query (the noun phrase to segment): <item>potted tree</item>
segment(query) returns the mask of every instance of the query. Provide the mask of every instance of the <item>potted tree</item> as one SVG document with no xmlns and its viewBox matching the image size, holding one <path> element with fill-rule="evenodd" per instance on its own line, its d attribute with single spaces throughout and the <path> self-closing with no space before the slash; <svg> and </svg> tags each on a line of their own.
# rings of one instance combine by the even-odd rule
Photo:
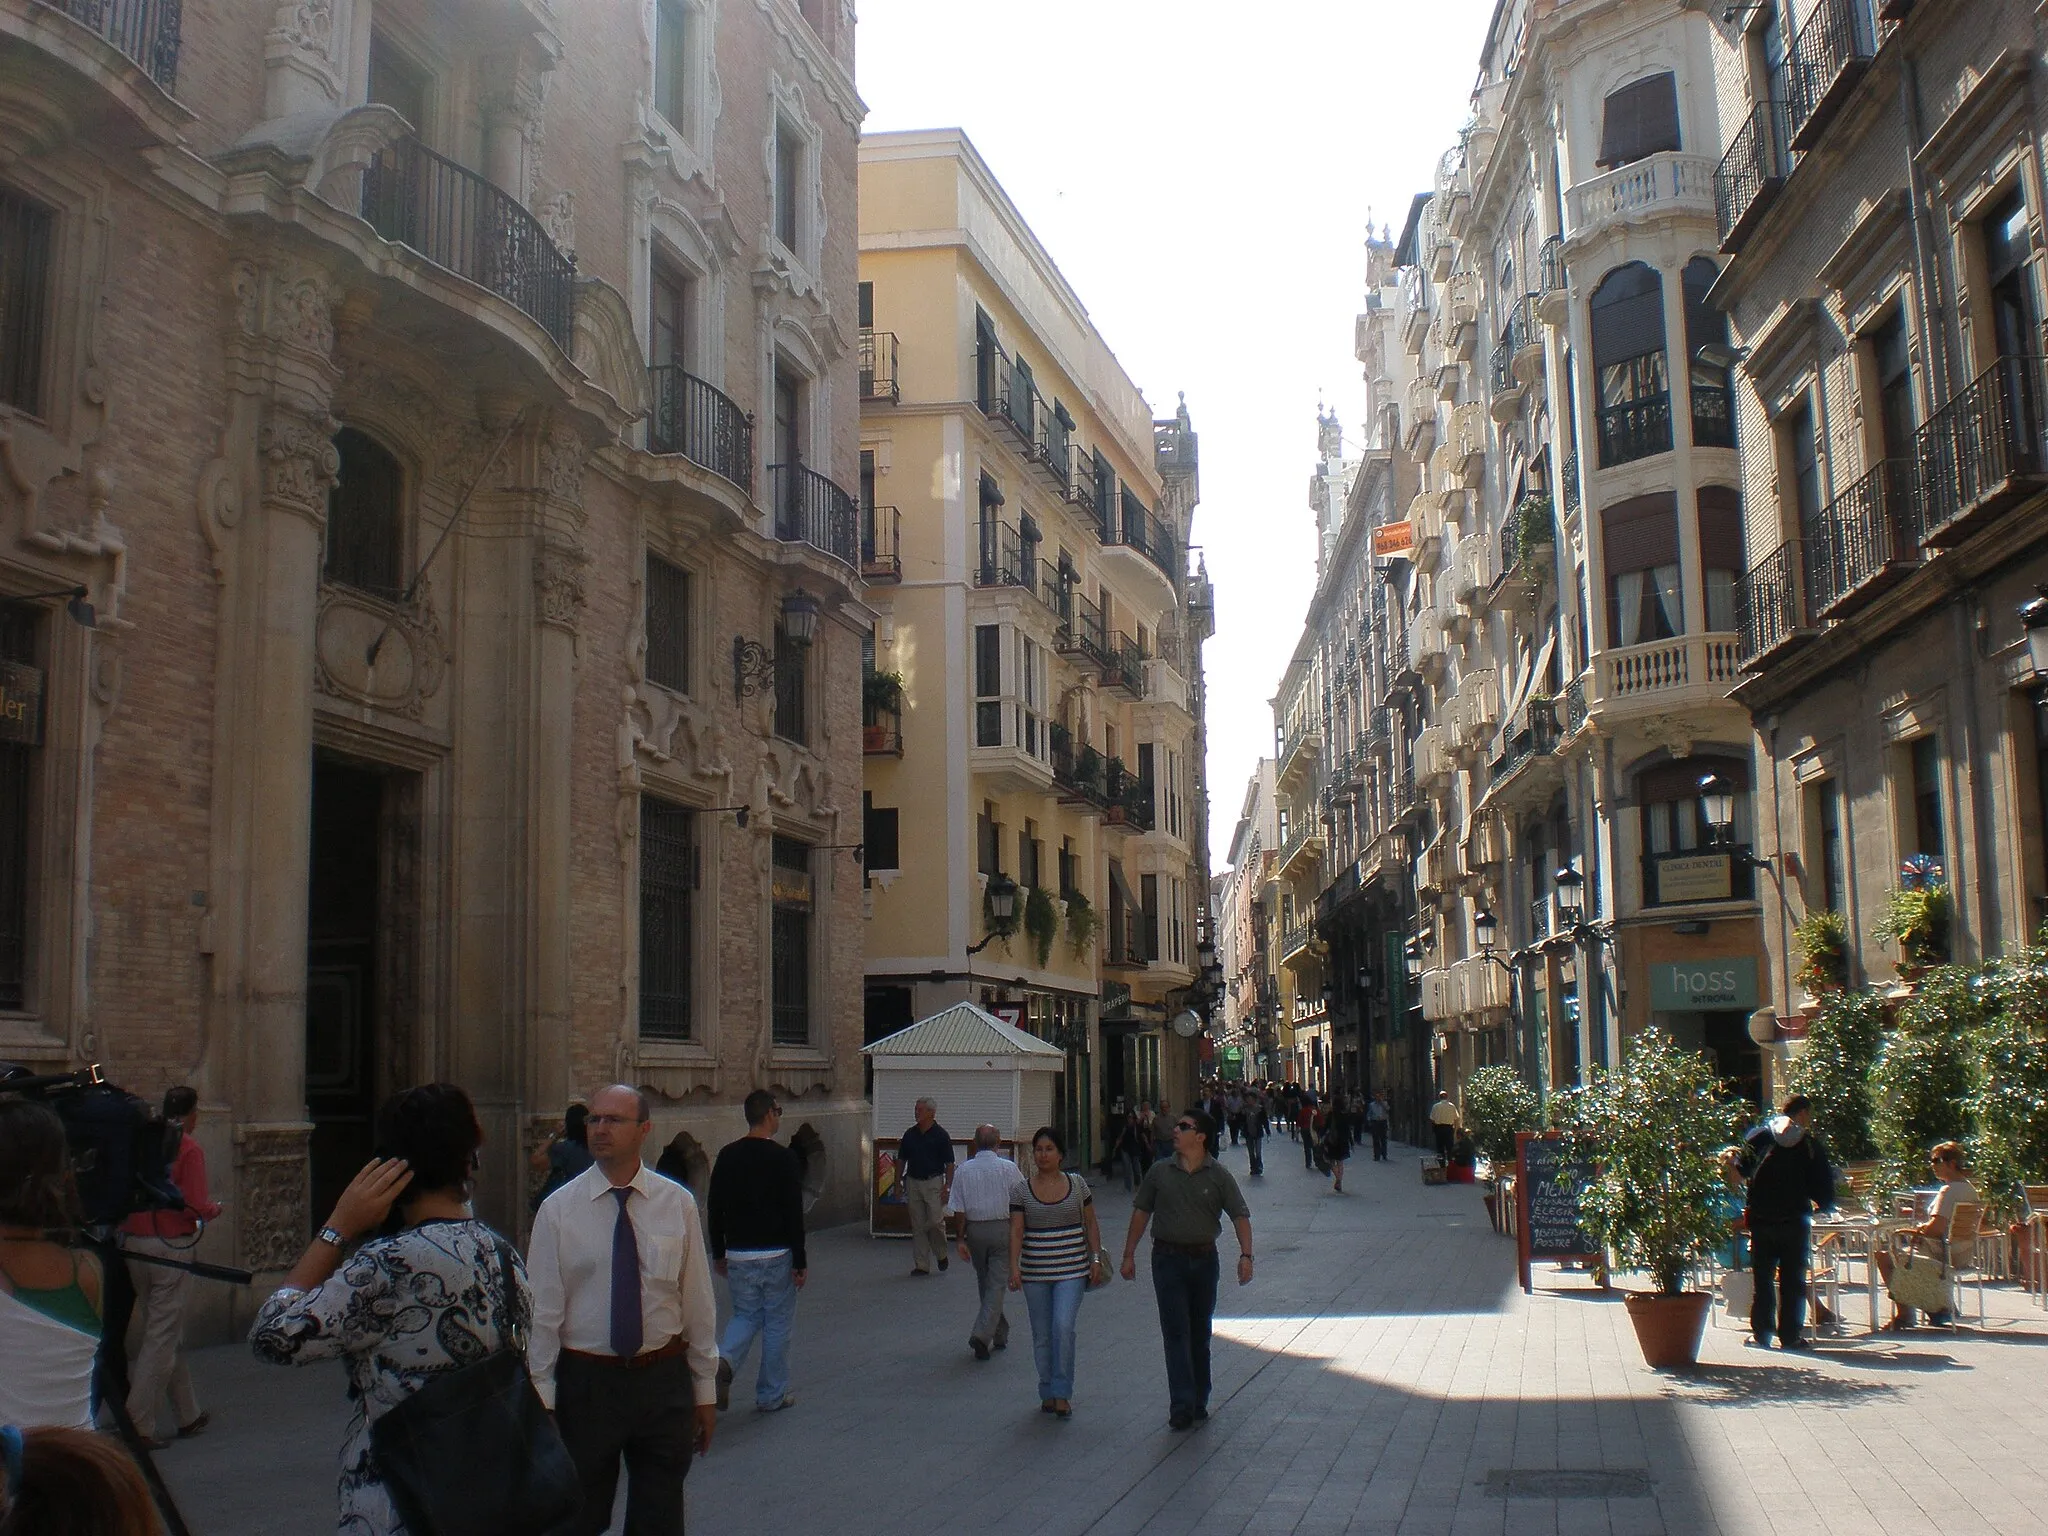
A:
<svg viewBox="0 0 2048 1536">
<path fill-rule="evenodd" d="M 893 671 L 878 671 L 865 675 L 863 687 L 863 750 L 869 753 L 886 752 L 892 749 L 891 736 L 900 730 L 900 717 L 904 686 L 901 674 Z"/>
<path fill-rule="evenodd" d="M 1500 1187 L 1503 1173 L 1515 1164 L 1517 1132 L 1540 1129 L 1541 1105 L 1537 1093 L 1510 1067 L 1497 1065 L 1479 1069 L 1465 1080 L 1463 1112 L 1465 1128 L 1490 1169 L 1484 1198 L 1494 1229 L 1500 1230 Z"/>
<path fill-rule="evenodd" d="M 1688 1271 L 1729 1235 L 1716 1204 L 1724 1182 L 1716 1154 L 1738 1136 L 1744 1112 L 1702 1055 L 1684 1050 L 1654 1029 L 1636 1039 L 1620 1069 L 1594 1069 L 1591 1082 L 1558 1096 L 1555 1115 L 1574 1157 L 1595 1169 L 1579 1205 L 1587 1233 L 1615 1258 L 1616 1268 L 1648 1271 L 1655 1289 L 1628 1293 L 1625 1302 L 1647 1365 L 1657 1369 L 1695 1364 L 1711 1295 L 1685 1286 Z"/>
<path fill-rule="evenodd" d="M 1830 909 L 1811 910 L 1795 927 L 1793 937 L 1803 960 L 1793 980 L 1817 1003 L 1843 990 L 1848 982 L 1848 923 L 1841 913 Z"/>
<path fill-rule="evenodd" d="M 1891 892 L 1879 921 L 1872 930 L 1873 938 L 1898 945 L 1897 971 L 1902 982 L 1911 982 L 1927 969 L 1947 961 L 1948 933 L 1952 911 L 1951 889 L 1937 878 L 1916 880 L 1908 879 Z"/>
</svg>

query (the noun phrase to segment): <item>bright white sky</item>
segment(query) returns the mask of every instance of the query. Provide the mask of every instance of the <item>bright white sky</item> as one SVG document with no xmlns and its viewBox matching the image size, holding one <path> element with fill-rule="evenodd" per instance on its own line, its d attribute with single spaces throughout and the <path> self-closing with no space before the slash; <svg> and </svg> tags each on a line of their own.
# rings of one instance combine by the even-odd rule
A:
<svg viewBox="0 0 2048 1536">
<path fill-rule="evenodd" d="M 1270 699 L 1296 642 L 1314 582 L 1314 519 L 1306 504 L 1318 399 L 1332 403 L 1355 434 L 1365 395 L 1350 343 L 1361 300 L 1366 223 L 1399 225 L 1465 118 L 1491 0 L 1172 0 L 862 0 L 857 41 L 858 81 L 870 131 L 963 127 L 1087 307 L 1096 325 L 1161 418 L 1184 392 L 1201 444 L 1202 499 L 1194 529 L 1216 587 L 1217 633 L 1207 646 L 1212 861 L 1221 868 L 1256 758 L 1273 747 Z"/>
</svg>

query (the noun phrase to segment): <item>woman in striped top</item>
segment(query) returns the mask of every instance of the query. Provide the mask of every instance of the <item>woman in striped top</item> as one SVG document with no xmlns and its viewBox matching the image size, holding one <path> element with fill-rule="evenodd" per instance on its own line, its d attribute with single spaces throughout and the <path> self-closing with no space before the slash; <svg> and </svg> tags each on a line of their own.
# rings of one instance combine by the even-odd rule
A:
<svg viewBox="0 0 2048 1536">
<path fill-rule="evenodd" d="M 1083 1178 L 1061 1171 L 1066 1148 L 1056 1130 L 1045 1126 L 1033 1134 L 1032 1147 L 1035 1169 L 1032 1178 L 1012 1191 L 1009 1289 L 1023 1291 L 1032 1327 L 1042 1411 L 1070 1418 L 1077 1314 L 1101 1240 L 1091 1193 Z"/>
</svg>

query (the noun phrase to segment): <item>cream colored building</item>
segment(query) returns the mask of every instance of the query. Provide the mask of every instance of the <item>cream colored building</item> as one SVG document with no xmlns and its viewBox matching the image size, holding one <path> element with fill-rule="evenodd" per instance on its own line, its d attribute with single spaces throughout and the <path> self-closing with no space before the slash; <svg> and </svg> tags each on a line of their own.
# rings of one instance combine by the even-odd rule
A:
<svg viewBox="0 0 2048 1536">
<path fill-rule="evenodd" d="M 1061 1114 L 1079 1153 L 1115 1098 L 1186 1101 L 1198 1046 L 1169 1027 L 1193 987 L 1209 892 L 1200 775 L 1200 644 L 1208 629 L 1207 583 L 1187 568 L 1197 461 L 1186 414 L 1157 421 L 1041 245 L 961 133 L 873 134 L 860 147 L 861 278 L 871 371 L 864 375 L 861 452 L 875 626 L 867 756 L 867 1019 L 871 1038 L 960 999 L 1021 1009 L 1024 1025 L 1068 1050 Z M 1015 932 L 994 932 L 989 889 L 1016 885 Z"/>
<path fill-rule="evenodd" d="M 224 1214 L 201 1251 L 271 1273 L 288 1265 L 370 1149 L 374 1107 L 397 1086 L 449 1078 L 474 1095 L 487 1133 L 478 1205 L 509 1231 L 527 1212 L 528 1157 L 571 1097 L 621 1077 L 650 1091 L 660 1138 L 685 1129 L 709 1147 L 740 1133 L 740 1097 L 767 1084 L 831 1149 L 822 1217 L 859 1211 L 864 1121 L 860 1075 L 859 676 L 868 620 L 858 572 L 852 11 L 824 0 L 640 0 L 603 7 L 532 0 L 342 0 L 68 7 L 0 0 L 0 90 L 9 123 L 0 181 L 9 305 L 0 351 L 0 588 L 8 661 L 43 690 L 39 727 L 7 742 L 0 1055 L 44 1069 L 93 1060 L 144 1097 L 190 1081 Z M 77 585 L 98 611 L 89 631 L 43 594 Z"/>
</svg>

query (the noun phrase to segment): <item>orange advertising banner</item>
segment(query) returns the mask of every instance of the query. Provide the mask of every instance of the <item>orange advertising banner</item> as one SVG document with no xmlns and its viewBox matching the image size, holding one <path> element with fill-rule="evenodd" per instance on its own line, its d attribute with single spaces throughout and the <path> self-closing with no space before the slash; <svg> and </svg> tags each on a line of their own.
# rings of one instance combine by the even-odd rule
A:
<svg viewBox="0 0 2048 1536">
<path fill-rule="evenodd" d="M 1380 525 L 1372 530 L 1372 553 L 1377 558 L 1404 556 L 1412 549 L 1414 542 L 1414 525 L 1407 520 Z"/>
</svg>

